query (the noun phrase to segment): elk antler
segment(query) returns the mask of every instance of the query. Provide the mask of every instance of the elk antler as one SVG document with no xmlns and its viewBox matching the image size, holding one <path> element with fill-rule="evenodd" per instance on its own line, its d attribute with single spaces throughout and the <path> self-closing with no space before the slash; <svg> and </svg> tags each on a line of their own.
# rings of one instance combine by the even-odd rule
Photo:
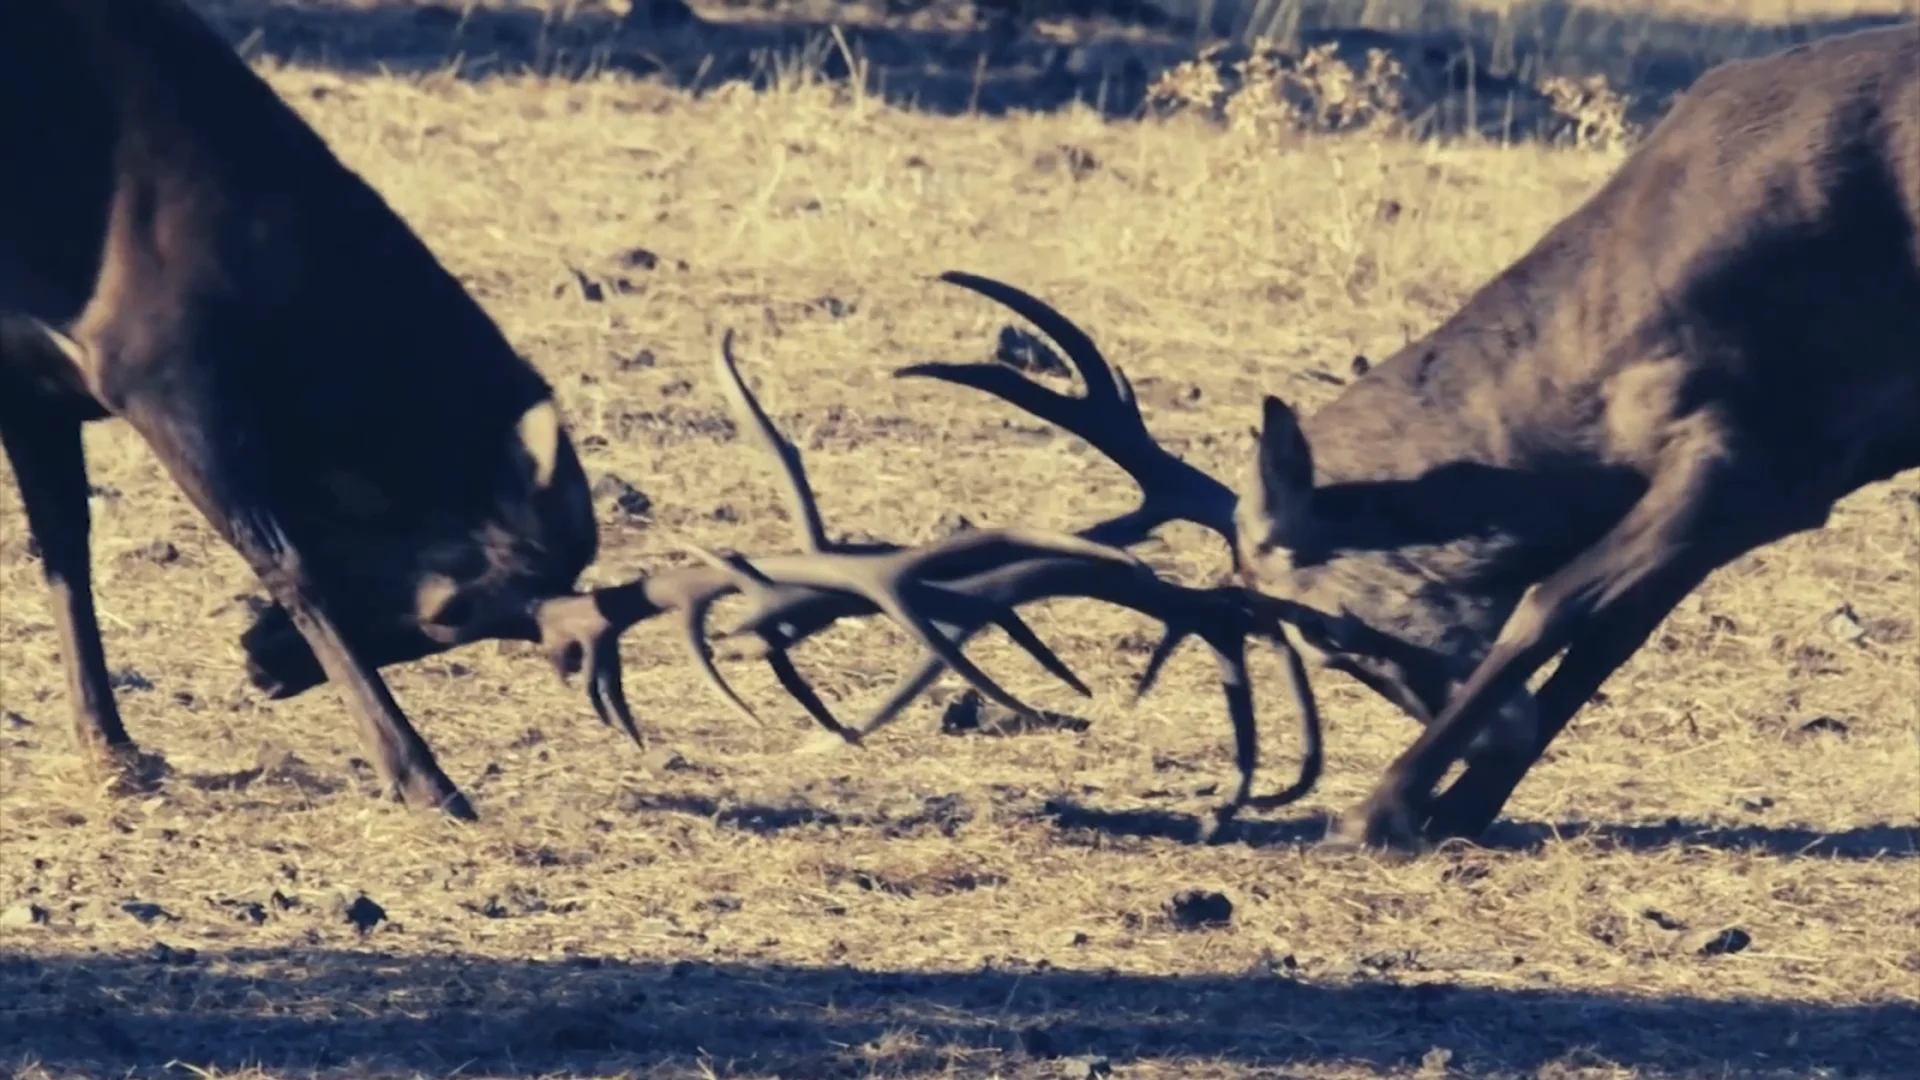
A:
<svg viewBox="0 0 1920 1080">
<path fill-rule="evenodd" d="M 759 720 L 716 671 L 703 624 L 709 608 L 721 598 L 735 592 L 749 594 L 758 610 L 804 600 L 834 613 L 819 628 L 842 616 L 883 612 L 914 634 L 927 649 L 997 703 L 1029 717 L 1036 712 L 993 681 L 960 651 L 958 626 L 996 622 L 1048 669 L 1083 694 L 1091 693 L 1009 607 L 989 611 L 977 603 L 937 619 L 921 610 L 953 611 L 954 602 L 931 591 L 921 579 L 972 575 L 987 567 L 1049 558 L 1061 564 L 1109 567 L 1120 574 L 1152 579 L 1152 572 L 1131 553 L 1070 535 L 1020 528 L 973 530 L 916 549 L 890 545 L 834 545 L 828 542 L 797 449 L 779 435 L 740 378 L 727 331 L 716 350 L 716 366 L 742 425 L 778 460 L 805 552 L 755 558 L 724 557 L 696 549 L 704 564 L 667 571 L 621 585 L 545 600 L 534 607 L 527 636 L 539 640 L 563 678 L 587 667 L 589 696 L 601 721 L 643 741 L 624 696 L 618 647 L 619 635 L 632 626 L 670 610 L 679 613 L 683 639 L 708 682 L 739 712 Z M 856 743 L 860 732 L 841 726 L 784 654 L 789 641 L 765 654 L 780 681 L 820 724 Z"/>
<path fill-rule="evenodd" d="M 1125 470 L 1141 488 L 1142 500 L 1136 509 L 1079 530 L 1079 536 L 1125 547 L 1142 541 L 1167 521 L 1186 520 L 1211 530 L 1226 540 L 1237 574 L 1240 570 L 1234 513 L 1236 497 L 1228 486 L 1163 448 L 1148 430 L 1126 376 L 1106 359 L 1088 335 L 1051 305 L 1009 284 L 959 271 L 948 271 L 940 278 L 988 297 L 1027 319 L 1059 346 L 1088 389 L 1080 399 L 1047 389 L 1007 366 L 993 363 L 924 363 L 895 370 L 896 377 L 928 377 L 983 390 L 1077 436 Z M 1240 797 L 1220 810 L 1219 823 L 1229 820 L 1240 805 L 1279 806 L 1305 795 L 1316 781 L 1322 762 L 1320 722 L 1309 680 L 1286 623 L 1273 615 L 1273 605 L 1249 606 L 1241 619 L 1183 624 L 1171 620 L 1136 691 L 1136 700 L 1148 690 L 1160 667 L 1189 632 L 1203 637 L 1216 653 L 1234 727 L 1241 778 Z M 1287 665 L 1289 689 L 1299 714 L 1304 750 L 1300 780 L 1280 795 L 1253 799 L 1248 795 L 1257 757 L 1255 721 L 1244 661 L 1244 637 L 1263 636 L 1280 648 Z M 930 656 L 922 665 L 929 679 L 939 672 L 939 658 Z"/>
<path fill-rule="evenodd" d="M 1139 510 L 1072 535 L 1016 528 L 968 530 L 923 547 L 829 542 L 797 449 L 780 435 L 740 378 L 727 331 L 716 350 L 716 368 L 743 429 L 776 460 L 804 552 L 761 557 L 723 556 L 696 549 L 703 562 L 632 583 L 550 602 L 541 609 L 541 638 L 565 675 L 583 654 L 590 658 L 589 689 L 602 720 L 637 734 L 618 689 L 617 635 L 625 628 L 667 610 L 679 611 L 685 643 L 709 684 L 742 714 L 758 719 L 718 673 L 705 628 L 705 614 L 720 596 L 740 592 L 753 602 L 746 616 L 716 639 L 756 635 L 760 641 L 733 654 L 766 658 L 781 683 L 822 726 L 855 743 L 894 718 L 949 665 L 992 700 L 1027 717 L 1035 713 L 971 663 L 960 647 L 988 622 L 1000 626 L 1037 661 L 1085 696 L 1089 691 L 1013 611 L 1020 604 L 1047 597 L 1082 596 L 1125 606 L 1163 621 L 1167 630 L 1136 689 L 1135 700 L 1150 688 L 1161 666 L 1186 636 L 1199 636 L 1214 652 L 1235 733 L 1240 779 L 1234 798 L 1217 811 L 1212 831 L 1243 808 L 1285 805 L 1311 791 L 1323 763 L 1318 716 L 1300 664 L 1280 623 L 1238 588 L 1196 589 L 1164 581 L 1133 556 L 1100 540 L 1134 543 L 1168 520 L 1195 520 L 1232 539 L 1232 492 L 1163 449 L 1148 434 L 1124 380 L 1065 319 L 1015 290 L 1041 316 L 1034 321 L 1075 344 L 1068 351 L 1090 385 L 1107 387 L 1080 402 L 990 370 L 930 365 L 926 372 L 991 390 L 1079 433 L 1096 432 L 1099 445 L 1133 474 L 1147 496 Z M 916 636 L 928 653 L 863 724 L 850 728 L 838 722 L 791 663 L 787 650 L 843 617 L 885 613 Z M 1288 678 L 1300 707 L 1305 751 L 1299 781 L 1276 796 L 1252 796 L 1258 734 L 1243 647 L 1248 635 L 1276 640 L 1289 658 Z M 1105 408 L 1119 418 L 1092 415 Z"/>
</svg>

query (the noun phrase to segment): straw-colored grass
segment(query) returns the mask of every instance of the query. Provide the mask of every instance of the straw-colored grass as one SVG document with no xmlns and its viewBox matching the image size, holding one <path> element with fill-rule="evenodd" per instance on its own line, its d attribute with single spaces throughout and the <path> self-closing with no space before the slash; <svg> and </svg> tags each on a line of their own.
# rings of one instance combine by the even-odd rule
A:
<svg viewBox="0 0 1920 1080">
<path fill-rule="evenodd" d="M 1189 647 L 1139 708 L 1124 705 L 1151 625 L 1084 600 L 1036 606 L 1030 621 L 1099 693 L 1074 699 L 993 634 L 971 651 L 1016 692 L 1088 726 L 1000 738 L 942 735 L 940 705 L 923 701 L 865 750 L 812 753 L 817 737 L 760 665 L 731 671 L 768 723 L 749 725 L 704 691 L 665 626 L 639 627 L 625 643 L 631 696 L 659 750 L 636 753 L 527 650 L 478 646 L 387 672 L 392 688 L 484 818 L 468 827 L 375 801 L 343 703 L 328 687 L 276 704 L 245 688 L 236 640 L 256 587 L 122 424 L 89 429 L 97 598 L 129 728 L 177 770 L 158 796 L 116 800 L 80 782 L 54 633 L 10 476 L 0 501 L 0 1075 L 155 1076 L 1376 1077 L 1905 1077 L 1920 1059 L 1920 661 L 1920 475 L 1872 487 L 1841 505 L 1829 525 L 1720 571 L 1608 685 L 1516 795 L 1489 846 L 1395 863 L 1315 850 L 1321 815 L 1352 803 L 1416 729 L 1346 678 L 1320 676 L 1332 761 L 1314 797 L 1224 846 L 1186 844 L 1175 826 L 1219 797 L 1232 768 L 1210 661 Z M 602 497 L 602 583 L 682 560 L 681 542 L 768 552 L 793 543 L 766 462 L 725 432 L 705 325 L 737 327 L 747 373 L 775 419 L 802 445 L 833 530 L 922 540 L 947 517 L 1070 528 L 1128 505 L 1125 477 L 1085 448 L 969 391 L 889 380 L 890 368 L 926 358 L 983 359 L 1008 316 L 931 275 L 959 267 L 1021 283 L 1084 324 L 1133 377 L 1155 432 L 1195 464 L 1237 480 L 1262 390 L 1314 409 L 1340 392 L 1323 377 L 1427 329 L 1595 187 L 1621 152 L 1259 135 L 1194 118 L 1109 123 L 1088 110 L 997 118 L 929 115 L 795 76 L 766 94 L 730 87 L 700 97 L 649 81 L 399 78 L 267 65 L 268 77 L 419 231 L 556 386 L 593 477 L 620 477 L 651 500 L 637 517 Z M 841 713 L 859 714 L 917 654 L 890 625 L 841 626 L 797 656 Z M 1268 783 L 1279 783 L 1296 750 L 1272 658 L 1260 657 Z M 1156 561 L 1197 582 L 1225 564 L 1197 530 L 1175 529 Z M 1163 909 L 1185 889 L 1217 890 L 1233 903 L 1227 926 L 1180 930 Z M 345 912 L 363 894 L 386 918 L 362 934 Z"/>
</svg>

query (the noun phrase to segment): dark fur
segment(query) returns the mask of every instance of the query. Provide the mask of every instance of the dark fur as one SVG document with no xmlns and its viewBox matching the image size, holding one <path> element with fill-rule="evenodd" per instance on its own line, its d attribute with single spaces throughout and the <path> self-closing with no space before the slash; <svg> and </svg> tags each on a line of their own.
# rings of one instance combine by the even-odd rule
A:
<svg viewBox="0 0 1920 1080">
<path fill-rule="evenodd" d="M 483 636 L 529 636 L 523 615 L 530 600 L 567 591 L 596 553 L 597 535 L 583 474 L 565 433 L 531 448 L 516 426 L 551 390 L 408 227 L 187 6 L 174 0 L 9 0 L 0 6 L 0 428 L 45 560 L 82 742 L 109 757 L 132 749 L 108 688 L 90 597 L 82 422 L 116 416 L 133 425 L 205 516 L 249 561 L 276 601 L 244 637 L 255 683 L 286 696 L 330 678 L 342 686 L 388 783 L 407 799 L 471 813 L 388 694 L 375 669 Z M 415 592 L 437 574 L 457 584 L 435 622 L 422 623 Z"/>
<path fill-rule="evenodd" d="M 1264 588 L 1336 614 L 1307 635 L 1333 665 L 1355 671 L 1428 725 L 1339 834 L 1373 844 L 1479 833 L 1569 718 L 1707 574 L 1748 551 L 1824 523 L 1836 500 L 1920 464 L 1920 28 L 1911 24 L 1830 38 L 1763 59 L 1726 64 L 1702 76 L 1608 183 L 1434 331 L 1381 363 L 1303 425 L 1270 406 L 1253 480 L 1240 510 L 1245 551 Z M 1566 656 L 1535 699 L 1524 680 L 1564 648 Z M 1469 771 L 1435 801 L 1428 795 L 1452 762 L 1466 755 Z"/>
</svg>

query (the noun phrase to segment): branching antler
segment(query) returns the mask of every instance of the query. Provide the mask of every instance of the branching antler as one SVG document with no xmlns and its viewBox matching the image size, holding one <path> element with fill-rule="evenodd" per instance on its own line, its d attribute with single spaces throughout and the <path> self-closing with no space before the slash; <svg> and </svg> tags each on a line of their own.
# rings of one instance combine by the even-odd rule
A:
<svg viewBox="0 0 1920 1080">
<path fill-rule="evenodd" d="M 989 621 L 997 621 L 1036 658 L 1080 689 L 1071 675 L 1046 663 L 1051 654 L 1019 621 L 1007 621 L 1014 606 L 1047 597 L 1083 595 L 1134 609 L 1164 622 L 1166 629 L 1133 695 L 1136 701 L 1149 690 L 1165 662 L 1187 636 L 1199 636 L 1214 653 L 1233 726 L 1240 780 L 1235 797 L 1217 812 L 1215 825 L 1227 823 L 1243 806 L 1270 807 L 1292 802 L 1312 790 L 1323 763 L 1319 718 L 1303 664 L 1271 606 L 1246 604 L 1249 594 L 1237 588 L 1193 589 L 1156 578 L 1043 558 L 992 566 L 972 576 L 925 573 L 913 588 L 956 649 Z M 942 276 L 1007 306 L 1033 323 L 1057 343 L 1089 389 L 1079 399 L 1050 390 L 999 364 L 927 364 L 899 369 L 898 377 L 932 377 L 987 391 L 1080 437 L 1121 466 L 1141 487 L 1142 503 L 1129 512 L 1082 529 L 1076 535 L 1101 544 L 1128 545 L 1142 541 L 1170 520 L 1193 521 L 1223 537 L 1237 560 L 1232 489 L 1164 449 L 1149 433 L 1125 375 L 1107 361 L 1087 335 L 1052 307 L 1011 285 L 952 271 Z M 1303 736 L 1302 766 L 1297 782 L 1274 796 L 1252 797 L 1252 783 L 1257 764 L 1257 728 L 1243 646 L 1248 635 L 1270 639 L 1282 650 Z M 787 649 L 843 617 L 874 611 L 852 594 L 831 595 L 777 588 L 758 593 L 754 609 L 718 639 L 755 635 L 759 645 L 735 651 L 734 656 L 762 656 L 778 664 Z M 852 729 L 821 719 L 844 737 L 860 739 L 890 722 L 950 664 L 943 649 L 931 649 L 918 666 L 904 676 L 865 722 Z M 793 451 L 756 410 L 756 430 L 786 469 L 789 491 L 797 506 L 812 500 Z M 796 517 L 817 524 L 818 517 Z"/>
<path fill-rule="evenodd" d="M 921 364 L 896 374 L 934 377 L 985 390 L 1077 434 L 1122 466 L 1140 485 L 1143 497 L 1138 508 L 1070 535 L 1019 528 L 967 530 L 923 547 L 830 542 L 797 449 L 779 433 L 738 374 L 728 330 L 716 348 L 716 370 L 743 430 L 776 461 L 802 552 L 768 556 L 719 555 L 695 548 L 703 563 L 593 593 L 547 602 L 536 615 L 540 638 L 564 675 L 587 657 L 590 693 L 601 719 L 639 737 L 619 687 L 618 633 L 666 610 L 678 612 L 684 642 L 709 684 L 743 715 L 759 720 L 719 674 L 709 640 L 758 639 L 732 655 L 765 658 L 781 683 L 821 725 L 854 743 L 891 721 L 948 666 L 992 700 L 1029 718 L 1035 713 L 967 659 L 961 646 L 983 627 L 997 624 L 1041 665 L 1085 696 L 1091 693 L 1013 610 L 1021 604 L 1048 597 L 1081 596 L 1121 605 L 1159 620 L 1167 629 L 1135 690 L 1135 701 L 1150 689 L 1164 663 L 1187 636 L 1198 636 L 1214 653 L 1234 730 L 1240 781 L 1233 799 L 1217 811 L 1212 828 L 1227 822 L 1242 808 L 1281 806 L 1310 792 L 1323 765 L 1319 721 L 1302 666 L 1281 622 L 1237 587 L 1197 589 L 1162 580 L 1121 546 L 1140 542 L 1165 522 L 1188 519 L 1234 542 L 1232 491 L 1163 448 L 1149 434 L 1124 375 L 1108 364 L 1085 334 L 1046 304 L 1010 286 L 957 272 L 944 276 L 1010 306 L 1056 339 L 1088 385 L 1087 397 L 1074 398 L 1045 389 L 1008 369 L 992 365 Z M 863 723 L 841 725 L 793 665 L 787 650 L 839 619 L 885 613 L 918 639 L 927 653 Z M 1248 636 L 1267 637 L 1283 649 L 1303 731 L 1304 752 L 1299 779 L 1284 792 L 1256 798 L 1257 728 L 1243 645 Z M 709 636 L 704 623 L 713 602 L 733 592 L 749 597 L 750 611 L 731 629 Z"/>
<path fill-rule="evenodd" d="M 1140 542 L 1169 521 L 1186 520 L 1207 528 L 1225 539 L 1238 573 L 1239 555 L 1234 522 L 1235 494 L 1226 485 L 1167 451 L 1149 433 L 1125 375 L 1105 359 L 1090 337 L 1050 305 L 1014 286 L 972 274 L 951 270 L 940 277 L 994 300 L 1030 321 L 1059 346 L 1088 389 L 1080 399 L 1049 390 L 1004 365 L 927 363 L 897 369 L 896 377 L 930 377 L 986 391 L 1077 436 L 1124 469 L 1140 487 L 1143 501 L 1135 510 L 1081 529 L 1077 535 L 1121 546 Z M 1242 805 L 1280 806 L 1310 792 L 1322 765 L 1321 728 L 1307 673 L 1285 623 L 1271 616 L 1272 605 L 1244 608 L 1238 618 L 1185 622 L 1171 618 L 1135 693 L 1135 701 L 1149 689 L 1160 668 L 1189 633 L 1203 638 L 1215 654 L 1234 729 L 1241 780 L 1236 799 L 1221 808 L 1216 821 L 1224 825 Z M 1304 748 L 1300 779 L 1283 793 L 1255 800 L 1251 795 L 1252 774 L 1257 764 L 1257 731 L 1244 657 L 1244 638 L 1261 635 L 1279 646 L 1287 665 L 1289 689 L 1299 713 Z M 914 676 L 936 677 L 941 667 L 939 657 L 929 657 Z M 1187 590 L 1182 601 L 1190 603 L 1195 590 Z"/>
<path fill-rule="evenodd" d="M 913 634 L 928 651 L 997 703 L 1029 717 L 1036 713 L 974 665 L 955 643 L 983 622 L 999 624 L 1045 667 L 1084 695 L 1091 692 L 1007 605 L 992 610 L 977 602 L 939 619 L 925 612 L 954 610 L 953 602 L 930 590 L 922 579 L 964 578 L 991 567 L 1048 558 L 1064 565 L 1102 566 L 1122 575 L 1151 581 L 1153 573 L 1131 553 L 1076 536 L 1023 528 L 971 530 L 916 549 L 892 545 L 834 545 L 828 541 L 797 450 L 777 432 L 739 375 L 728 330 L 716 349 L 716 366 L 743 428 L 778 461 L 804 551 L 749 559 L 696 550 L 703 563 L 584 594 L 548 600 L 537 606 L 521 635 L 540 641 L 563 678 L 586 666 L 589 693 L 599 719 L 643 741 L 623 694 L 618 636 L 636 623 L 670 611 L 678 613 L 684 642 L 709 684 L 748 718 L 759 720 L 715 669 L 704 623 L 711 606 L 727 594 L 747 593 L 758 610 L 804 602 L 832 614 L 817 625 L 824 626 L 840 616 L 885 613 Z M 784 654 L 787 643 L 764 654 L 782 685 L 824 726 L 857 743 L 860 732 L 841 726 Z"/>
</svg>

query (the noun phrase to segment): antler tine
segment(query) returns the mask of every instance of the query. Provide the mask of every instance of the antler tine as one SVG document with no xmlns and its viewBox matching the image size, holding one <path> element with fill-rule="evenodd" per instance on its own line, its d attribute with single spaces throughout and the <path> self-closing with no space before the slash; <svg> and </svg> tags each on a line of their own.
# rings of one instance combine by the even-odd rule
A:
<svg viewBox="0 0 1920 1080">
<path fill-rule="evenodd" d="M 829 601 L 828 594 L 857 595 L 913 633 L 922 645 L 993 700 L 1027 716 L 1035 711 L 1014 697 L 970 661 L 946 634 L 921 615 L 909 599 L 915 575 L 966 572 L 969 567 L 1044 553 L 1138 564 L 1130 554 L 1074 536 L 1021 529 L 973 530 L 916 550 L 887 545 L 857 552 L 839 550 L 827 542 L 816 499 L 807 480 L 799 451 L 778 432 L 739 374 L 729 328 L 716 348 L 716 367 L 743 428 L 776 457 L 786 480 L 785 489 L 807 552 L 760 561 L 761 568 L 742 557 L 725 558 L 695 549 L 728 587 L 702 579 L 703 592 L 684 598 L 683 628 L 688 647 L 707 682 L 743 714 L 757 719 L 714 668 L 704 623 L 705 609 L 727 590 L 750 594 L 762 608 L 803 595 L 832 613 L 819 623 L 821 628 L 843 614 L 868 613 L 844 601 Z M 785 645 L 775 643 L 772 626 L 758 631 L 769 646 L 766 654 L 781 682 L 823 726 L 847 739 L 853 733 L 835 719 L 791 665 L 773 658 Z M 997 620 L 1044 667 L 1083 694 L 1091 692 L 1010 610 Z"/>
<path fill-rule="evenodd" d="M 1137 686 L 1135 701 L 1149 689 L 1165 661 L 1186 636 L 1200 636 L 1215 656 L 1234 734 L 1239 783 L 1233 798 L 1218 808 L 1203 832 L 1212 835 L 1246 807 L 1273 808 L 1293 802 L 1313 790 L 1323 766 L 1321 722 L 1303 666 L 1282 622 L 1266 627 L 1266 612 L 1249 609 L 1238 589 L 1193 589 L 1119 566 L 1053 556 L 1044 556 L 994 567 L 960 580 L 920 581 L 919 587 L 932 595 L 926 606 L 939 609 L 938 618 L 954 628 L 956 643 L 963 642 L 992 618 L 990 613 L 1048 597 L 1081 596 L 1124 606 L 1160 620 L 1168 629 Z M 1304 751 L 1298 780 L 1281 793 L 1256 797 L 1251 793 L 1258 759 L 1257 724 L 1250 680 L 1245 667 L 1244 638 L 1257 635 L 1273 639 L 1288 661 L 1288 686 L 1298 711 Z M 835 616 L 812 598 L 796 595 L 753 612 L 728 633 L 763 633 L 775 625 L 785 628 L 781 650 L 828 625 Z M 939 656 L 929 655 L 899 680 L 880 705 L 854 731 L 863 738 L 888 723 L 937 678 L 945 665 Z"/>
<path fill-rule="evenodd" d="M 784 490 L 803 548 L 808 551 L 820 552 L 828 549 L 823 520 L 797 448 L 779 432 L 744 382 L 732 352 L 733 328 L 727 328 L 715 353 L 715 365 L 724 390 L 740 419 L 742 428 L 751 434 L 775 460 L 785 481 Z"/>
<path fill-rule="evenodd" d="M 1151 436 L 1123 372 L 1108 362 L 1085 332 L 1052 306 L 1012 285 L 965 272 L 948 271 L 940 277 L 1002 304 L 1035 325 L 1058 345 L 1087 385 L 1085 397 L 1074 397 L 1049 389 L 1006 366 L 993 363 L 924 363 L 896 369 L 895 377 L 929 377 L 985 391 L 1084 440 L 1125 470 L 1142 490 L 1143 502 L 1136 510 L 1080 531 L 1085 537 L 1122 545 L 1136 543 L 1170 520 L 1189 520 L 1210 529 L 1232 544 L 1235 497 L 1230 488 L 1166 450 Z"/>
</svg>

